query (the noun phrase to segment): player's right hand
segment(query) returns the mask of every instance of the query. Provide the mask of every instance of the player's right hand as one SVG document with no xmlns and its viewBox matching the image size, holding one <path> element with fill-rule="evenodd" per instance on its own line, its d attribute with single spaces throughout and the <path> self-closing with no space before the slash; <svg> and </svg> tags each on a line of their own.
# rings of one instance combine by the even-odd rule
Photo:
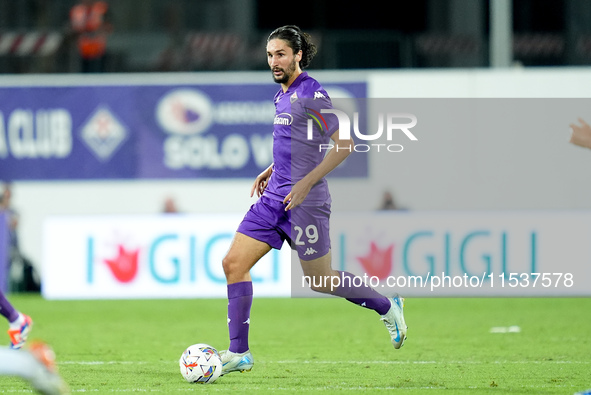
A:
<svg viewBox="0 0 591 395">
<path fill-rule="evenodd" d="M 252 187 L 250 196 L 253 197 L 255 190 L 258 198 L 262 195 L 268 184 L 271 175 L 273 171 L 272 169 L 273 165 L 272 163 L 268 168 L 258 175 L 254 182 Z"/>
</svg>

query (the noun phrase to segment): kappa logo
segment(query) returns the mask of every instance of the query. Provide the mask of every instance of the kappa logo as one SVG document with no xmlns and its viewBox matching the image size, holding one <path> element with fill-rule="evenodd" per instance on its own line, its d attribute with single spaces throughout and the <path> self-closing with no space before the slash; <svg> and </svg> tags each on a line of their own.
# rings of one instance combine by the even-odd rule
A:
<svg viewBox="0 0 591 395">
<path fill-rule="evenodd" d="M 303 255 L 311 255 L 317 253 L 317 251 L 310 247 L 309 248 L 308 247 Z"/>
<path fill-rule="evenodd" d="M 317 91 L 314 93 L 314 97 L 313 99 L 326 98 L 326 96 L 321 92 Z"/>
<path fill-rule="evenodd" d="M 82 127 L 81 130 L 81 137 L 84 142 L 100 161 L 107 161 L 122 144 L 128 135 L 127 127 L 105 106 L 99 106 Z"/>
</svg>

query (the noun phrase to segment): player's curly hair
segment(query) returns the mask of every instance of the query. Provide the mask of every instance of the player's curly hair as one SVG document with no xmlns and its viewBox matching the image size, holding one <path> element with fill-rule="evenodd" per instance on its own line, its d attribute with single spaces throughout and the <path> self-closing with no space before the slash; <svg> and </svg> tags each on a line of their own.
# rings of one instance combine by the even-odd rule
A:
<svg viewBox="0 0 591 395">
<path fill-rule="evenodd" d="M 317 53 L 317 46 L 312 42 L 309 34 L 304 32 L 296 25 L 286 25 L 275 30 L 270 34 L 267 40 L 267 44 L 271 39 L 281 39 L 287 42 L 295 54 L 302 50 L 302 57 L 300 61 L 300 68 L 304 69 L 309 66 L 310 62 Z"/>
</svg>

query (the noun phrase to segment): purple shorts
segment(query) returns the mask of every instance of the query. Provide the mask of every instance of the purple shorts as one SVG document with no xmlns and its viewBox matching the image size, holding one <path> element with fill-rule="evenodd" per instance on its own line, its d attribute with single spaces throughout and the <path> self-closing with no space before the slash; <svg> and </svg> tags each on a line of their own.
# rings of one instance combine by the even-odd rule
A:
<svg viewBox="0 0 591 395">
<path fill-rule="evenodd" d="M 300 259 L 308 261 L 319 258 L 327 254 L 330 249 L 329 220 L 331 211 L 329 203 L 319 206 L 299 206 L 286 212 L 284 202 L 273 200 L 263 195 L 256 203 L 252 205 L 240 224 L 237 231 L 241 233 L 263 242 L 276 249 L 281 249 L 283 242 L 287 240 L 292 249 L 296 249 Z"/>
</svg>

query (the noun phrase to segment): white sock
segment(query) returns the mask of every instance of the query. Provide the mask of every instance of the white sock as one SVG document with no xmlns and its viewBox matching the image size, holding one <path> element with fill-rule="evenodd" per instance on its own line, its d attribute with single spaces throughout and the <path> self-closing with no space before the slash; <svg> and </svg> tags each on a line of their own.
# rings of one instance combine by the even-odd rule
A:
<svg viewBox="0 0 591 395">
<path fill-rule="evenodd" d="M 18 329 L 24 324 L 25 320 L 25 318 L 22 313 L 19 312 L 19 315 L 17 319 L 9 324 L 11 330 Z"/>
</svg>

